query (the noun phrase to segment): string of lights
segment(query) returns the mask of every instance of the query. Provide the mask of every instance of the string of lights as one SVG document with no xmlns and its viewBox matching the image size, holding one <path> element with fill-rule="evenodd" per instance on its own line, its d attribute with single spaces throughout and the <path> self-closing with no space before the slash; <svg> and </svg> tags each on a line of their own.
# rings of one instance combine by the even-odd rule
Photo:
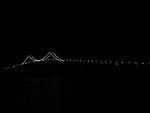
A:
<svg viewBox="0 0 150 113">
<path fill-rule="evenodd" d="M 128 65 L 132 64 L 137 65 L 145 65 L 150 64 L 150 60 L 149 62 L 147 61 L 135 61 L 127 60 L 129 61 L 121 60 L 109 60 L 111 59 L 99 60 L 88 59 L 84 60 L 86 59 L 81 59 L 67 58 L 63 59 L 59 57 L 53 52 L 48 52 L 43 58 L 39 59 L 37 59 L 31 55 L 27 55 L 27 56 L 23 62 L 22 63 L 11 66 L 9 66 L 3 69 L 5 69 L 16 68 L 16 67 L 32 63 L 41 62 L 49 61 L 53 62 L 70 63 L 77 63 L 92 64 L 103 64 L 107 65 L 112 64 L 117 66 L 118 65 L 128 64 Z"/>
</svg>

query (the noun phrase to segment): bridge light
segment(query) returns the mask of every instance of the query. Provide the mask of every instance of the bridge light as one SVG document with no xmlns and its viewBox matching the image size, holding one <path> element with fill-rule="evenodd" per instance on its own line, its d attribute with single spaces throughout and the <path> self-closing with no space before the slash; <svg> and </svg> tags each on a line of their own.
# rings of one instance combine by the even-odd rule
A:
<svg viewBox="0 0 150 113">
<path fill-rule="evenodd" d="M 118 61 L 115 61 L 115 65 L 119 65 Z"/>
<path fill-rule="evenodd" d="M 144 64 L 144 62 L 140 63 L 143 64 Z"/>
<path fill-rule="evenodd" d="M 137 62 L 134 63 L 137 64 Z"/>
</svg>

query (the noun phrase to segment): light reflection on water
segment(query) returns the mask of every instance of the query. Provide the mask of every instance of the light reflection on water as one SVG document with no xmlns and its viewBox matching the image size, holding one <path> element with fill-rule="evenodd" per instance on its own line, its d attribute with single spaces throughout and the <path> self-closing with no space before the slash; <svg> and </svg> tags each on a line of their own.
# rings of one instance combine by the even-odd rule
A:
<svg viewBox="0 0 150 113">
<path fill-rule="evenodd" d="M 14 72 L 10 72 L 12 73 L 7 73 L 7 77 L 5 77 L 6 80 L 9 85 L 8 85 L 6 86 L 10 88 L 8 89 L 7 87 L 7 90 L 10 94 L 10 91 L 12 91 L 11 93 L 12 97 L 8 97 L 11 98 L 13 100 L 12 103 L 14 105 L 20 106 L 20 108 L 23 107 L 23 109 L 28 110 L 26 109 L 31 109 L 31 108 L 36 111 L 40 111 L 43 112 L 42 108 L 43 109 L 50 111 L 57 110 L 55 111 L 62 109 L 62 107 L 61 107 L 65 97 L 66 89 L 66 85 L 64 77 L 64 73 L 36 73 L 32 73 Z M 14 107 L 13 109 L 18 109 Z M 9 86 L 10 85 L 11 85 L 11 87 Z"/>
<path fill-rule="evenodd" d="M 131 68 L 127 67 L 123 68 L 111 67 L 97 67 L 92 66 L 92 69 L 90 66 L 84 67 L 76 65 L 75 68 L 68 68 L 62 72 L 63 68 L 60 72 L 55 71 L 51 72 L 47 72 L 31 73 L 33 72 L 25 73 L 19 72 L 18 74 L 14 74 L 12 78 L 15 79 L 15 83 L 17 87 L 16 90 L 17 105 L 19 102 L 21 100 L 23 105 L 26 105 L 26 108 L 32 108 L 33 110 L 42 111 L 43 107 L 45 110 L 48 109 L 51 111 L 53 109 L 59 110 L 63 109 L 66 110 L 68 106 L 71 109 L 77 109 L 76 104 L 79 108 L 83 109 L 82 108 L 80 103 L 82 103 L 83 108 L 87 109 L 92 109 L 92 106 L 96 106 L 97 104 L 97 109 L 99 108 L 98 105 L 101 105 L 109 103 L 113 103 L 118 97 L 118 95 L 126 96 L 128 91 L 128 86 L 133 87 L 134 89 L 135 82 L 141 80 L 143 76 L 136 76 L 138 75 L 135 73 L 141 73 L 141 75 L 143 75 L 144 69 L 142 72 L 138 72 L 136 68 L 131 67 Z M 122 101 L 127 102 L 127 98 Z M 122 90 L 121 87 L 125 89 L 126 90 Z M 21 99 L 22 97 L 23 99 L 22 101 Z M 89 106 L 91 107 L 86 107 Z"/>
</svg>

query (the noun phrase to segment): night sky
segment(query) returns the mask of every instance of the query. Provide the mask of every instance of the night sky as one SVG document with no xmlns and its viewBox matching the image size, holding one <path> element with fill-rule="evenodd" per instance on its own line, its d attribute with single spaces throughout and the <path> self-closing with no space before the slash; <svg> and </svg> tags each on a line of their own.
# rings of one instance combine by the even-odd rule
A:
<svg viewBox="0 0 150 113">
<path fill-rule="evenodd" d="M 41 3 L 24 3 L 20 2 L 20 6 L 14 3 L 6 3 L 4 8 L 1 14 L 2 19 L 1 24 L 1 50 L 4 58 L 9 62 L 14 62 L 22 60 L 27 54 L 31 54 L 41 58 L 44 55 L 50 50 L 54 51 L 61 56 L 73 56 L 77 57 L 94 56 L 101 56 L 105 55 L 112 56 L 148 56 L 149 52 L 148 51 L 149 45 L 148 41 L 149 33 L 149 16 L 148 8 L 144 7 L 132 7 L 116 6 L 118 7 L 110 6 L 97 7 L 81 6 L 51 6 Z"/>
</svg>

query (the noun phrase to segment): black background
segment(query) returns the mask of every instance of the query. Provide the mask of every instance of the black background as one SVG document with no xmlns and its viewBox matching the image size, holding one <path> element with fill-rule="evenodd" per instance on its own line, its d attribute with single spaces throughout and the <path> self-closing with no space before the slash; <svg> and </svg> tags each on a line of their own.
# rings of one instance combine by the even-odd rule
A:
<svg viewBox="0 0 150 113">
<path fill-rule="evenodd" d="M 115 56 L 148 56 L 149 54 L 148 50 L 149 46 L 149 12 L 147 7 L 131 6 L 115 5 L 90 6 L 86 5 L 82 6 L 76 5 L 49 5 L 49 3 L 38 3 L 40 2 L 32 3 L 26 3 L 22 2 L 18 3 L 9 3 L 5 2 L 5 7 L 2 11 L 1 16 L 1 49 L 4 59 L 5 57 L 6 64 L 11 62 L 14 63 L 21 60 L 28 54 L 32 54 L 38 58 L 46 54 L 50 50 L 54 51 L 61 56 L 79 56 L 83 57 L 88 56 L 102 56 L 106 55 Z"/>
<path fill-rule="evenodd" d="M 98 58 L 104 56 L 111 56 L 112 58 L 126 56 L 140 57 L 149 58 L 149 12 L 147 7 L 114 5 L 89 6 L 85 5 L 81 6 L 74 5 L 54 5 L 49 3 L 33 2 L 35 3 L 22 2 L 16 3 L 5 3 L 5 7 L 2 9 L 1 18 L 1 32 L 0 30 L 1 40 L 0 44 L 1 48 L 1 68 L 12 65 L 12 64 L 21 63 L 25 58 L 27 54 L 31 54 L 37 58 L 41 58 L 50 50 L 54 51 L 58 56 L 66 58 L 69 57 L 74 58 Z M 5 90 L 4 90 L 6 98 L 6 105 L 9 112 L 22 112 L 23 109 L 26 112 L 30 110 L 33 112 L 47 111 L 51 111 L 56 108 L 49 108 L 50 104 L 44 100 L 49 100 L 50 102 L 53 97 L 56 97 L 55 101 L 57 106 L 56 111 L 88 111 L 94 112 L 98 111 L 111 112 L 113 111 L 124 112 L 131 110 L 136 111 L 144 111 L 148 110 L 148 93 L 147 95 L 149 68 L 140 66 L 139 67 L 131 66 L 120 67 L 114 66 L 84 65 L 66 64 L 62 65 L 55 63 L 57 64 L 47 64 L 38 66 L 30 65 L 17 70 L 8 72 L 7 75 L 3 76 L 3 81 L 7 81 Z M 54 96 L 43 96 L 48 92 L 52 92 L 54 86 Z M 48 70 L 43 69 L 43 67 L 48 67 Z M 24 72 L 20 72 L 21 69 Z"/>
</svg>

